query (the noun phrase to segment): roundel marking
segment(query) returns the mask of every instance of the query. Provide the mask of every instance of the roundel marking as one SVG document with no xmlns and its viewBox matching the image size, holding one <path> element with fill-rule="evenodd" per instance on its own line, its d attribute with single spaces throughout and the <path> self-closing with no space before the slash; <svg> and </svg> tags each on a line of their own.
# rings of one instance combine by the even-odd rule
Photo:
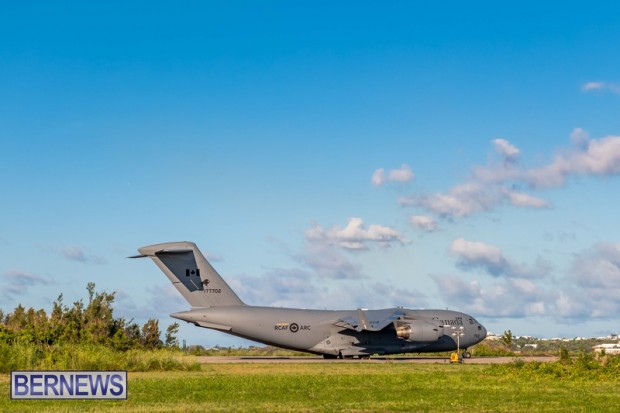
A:
<svg viewBox="0 0 620 413">
<path fill-rule="evenodd" d="M 299 331 L 299 325 L 296 323 L 291 323 L 289 327 L 290 331 L 293 333 L 295 333 Z"/>
</svg>

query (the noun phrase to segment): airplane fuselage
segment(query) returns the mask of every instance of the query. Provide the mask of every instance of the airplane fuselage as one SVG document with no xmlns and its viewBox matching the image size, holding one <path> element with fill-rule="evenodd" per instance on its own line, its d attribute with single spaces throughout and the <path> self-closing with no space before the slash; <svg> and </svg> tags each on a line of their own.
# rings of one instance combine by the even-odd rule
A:
<svg viewBox="0 0 620 413">
<path fill-rule="evenodd" d="M 408 320 L 425 321 L 430 328 L 437 327 L 441 331 L 433 339 L 412 337 L 410 340 L 399 337 L 395 327 L 389 326 L 379 331 L 357 330 L 335 325 L 332 321 L 340 319 L 353 319 L 358 317 L 358 312 L 354 310 L 315 310 L 246 306 L 204 307 L 171 315 L 176 318 L 192 323 L 198 326 L 217 330 L 237 336 L 270 345 L 317 354 L 345 357 L 395 354 L 410 352 L 423 353 L 457 350 L 457 340 L 460 348 L 465 349 L 483 340 L 486 336 L 486 329 L 472 317 L 460 312 L 445 310 L 414 310 L 399 308 L 363 311 L 370 323 L 396 311 L 401 315 L 394 322 L 406 324 Z"/>
</svg>

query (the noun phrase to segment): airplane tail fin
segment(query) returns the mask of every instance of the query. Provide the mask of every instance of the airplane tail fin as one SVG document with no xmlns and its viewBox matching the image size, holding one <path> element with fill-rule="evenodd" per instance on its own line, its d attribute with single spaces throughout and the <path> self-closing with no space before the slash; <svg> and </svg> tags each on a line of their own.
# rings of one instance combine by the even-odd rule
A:
<svg viewBox="0 0 620 413">
<path fill-rule="evenodd" d="M 192 307 L 209 307 L 239 305 L 245 305 L 206 259 L 195 244 L 191 242 L 171 242 L 145 246 L 138 249 L 141 254 L 130 258 L 137 258 L 150 257 L 160 269 L 161 269 Z"/>
</svg>

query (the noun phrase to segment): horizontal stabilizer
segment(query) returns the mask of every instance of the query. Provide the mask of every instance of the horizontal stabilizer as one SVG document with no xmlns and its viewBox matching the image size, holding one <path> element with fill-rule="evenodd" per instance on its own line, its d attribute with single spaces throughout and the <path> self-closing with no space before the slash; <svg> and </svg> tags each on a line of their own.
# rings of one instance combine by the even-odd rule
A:
<svg viewBox="0 0 620 413">
<path fill-rule="evenodd" d="M 233 327 L 223 325 L 210 323 L 204 322 L 196 322 L 196 324 L 197 324 L 201 327 L 218 330 L 223 331 L 231 331 Z"/>
<path fill-rule="evenodd" d="M 182 254 L 191 253 L 194 251 L 190 249 L 164 249 L 162 250 L 156 251 L 154 254 L 158 256 L 161 255 L 169 255 Z"/>
<path fill-rule="evenodd" d="M 127 257 L 131 259 L 150 257 L 154 256 L 169 255 L 184 254 L 191 253 L 194 251 L 190 249 L 164 249 L 148 254 L 143 254 L 132 256 Z"/>
</svg>

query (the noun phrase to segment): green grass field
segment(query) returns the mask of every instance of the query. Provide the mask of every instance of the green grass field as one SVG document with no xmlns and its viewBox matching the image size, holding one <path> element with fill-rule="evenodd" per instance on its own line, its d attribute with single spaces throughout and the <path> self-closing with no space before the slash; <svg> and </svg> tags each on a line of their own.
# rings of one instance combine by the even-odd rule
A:
<svg viewBox="0 0 620 413">
<path fill-rule="evenodd" d="M 129 373 L 129 395 L 127 401 L 28 401 L 10 400 L 8 373 L 0 381 L 0 411 L 40 412 L 95 411 L 125 412 L 219 412 L 242 411 L 279 412 L 299 411 L 310 412 L 382 412 L 386 411 L 463 412 L 617 412 L 620 405 L 620 371 L 616 371 L 617 366 L 602 370 L 586 368 L 585 373 L 556 363 L 515 363 L 506 366 L 393 363 L 378 364 L 363 362 L 335 362 L 314 364 L 295 363 L 279 364 L 203 364 L 201 371 Z"/>
</svg>

